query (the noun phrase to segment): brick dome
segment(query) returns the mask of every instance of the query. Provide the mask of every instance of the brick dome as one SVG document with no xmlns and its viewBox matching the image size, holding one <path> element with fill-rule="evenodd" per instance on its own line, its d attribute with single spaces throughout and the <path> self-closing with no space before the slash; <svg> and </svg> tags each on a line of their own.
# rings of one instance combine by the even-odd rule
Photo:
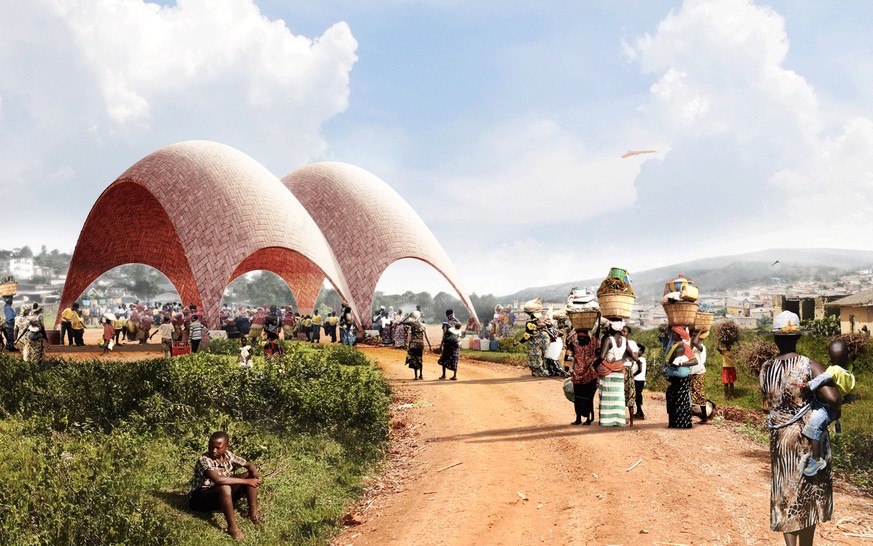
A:
<svg viewBox="0 0 873 546">
<path fill-rule="evenodd" d="M 302 312 L 311 312 L 324 279 L 328 279 L 340 294 L 348 298 L 351 294 L 330 246 L 314 221 L 301 204 L 265 167 L 238 150 L 215 142 L 191 141 L 169 146 L 147 156 L 128 169 L 103 192 L 93 207 L 82 229 L 72 259 L 61 302 L 61 309 L 71 305 L 93 281 L 106 271 L 123 264 L 142 263 L 160 270 L 175 286 L 184 305 L 196 304 L 211 327 L 217 325 L 222 296 L 226 285 L 240 275 L 253 270 L 267 270 L 275 273 L 288 283 Z"/>
<path fill-rule="evenodd" d="M 282 181 L 306 209 L 318 225 L 334 252 L 350 289 L 350 303 L 366 314 L 358 315 L 364 325 L 370 326 L 372 300 L 378 280 L 389 265 L 402 258 L 414 258 L 429 264 L 442 274 L 456 291 L 471 314 L 476 317 L 473 306 L 462 286 L 452 263 L 428 227 L 407 202 L 386 183 L 368 171 L 355 166 L 339 162 L 323 162 L 302 167 L 285 176 Z"/>
</svg>

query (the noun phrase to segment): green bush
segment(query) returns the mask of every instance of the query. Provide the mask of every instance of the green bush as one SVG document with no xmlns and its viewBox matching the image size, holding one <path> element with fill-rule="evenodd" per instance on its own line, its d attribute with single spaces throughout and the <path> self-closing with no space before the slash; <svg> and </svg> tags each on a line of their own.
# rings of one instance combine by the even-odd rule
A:
<svg viewBox="0 0 873 546">
<path fill-rule="evenodd" d="M 219 338 L 217 339 L 210 339 L 208 345 L 201 351 L 212 354 L 238 356 L 241 348 L 241 339 L 227 339 Z"/>
<path fill-rule="evenodd" d="M 0 544 L 196 544 L 216 541 L 219 531 L 187 513 L 184 494 L 196 457 L 205 450 L 208 433 L 221 428 L 230 433 L 234 450 L 262 466 L 268 476 L 279 475 L 265 484 L 262 505 L 276 518 L 257 531 L 258 543 L 324 543 L 343 512 L 344 504 L 360 485 L 362 474 L 381 454 L 388 426 L 389 388 L 375 367 L 362 365 L 360 357 L 342 352 L 342 357 L 359 365 L 345 366 L 332 359 L 339 352 L 318 350 L 292 343 L 287 355 L 277 362 L 256 361 L 255 368 L 240 368 L 233 358 L 211 353 L 134 362 L 96 360 L 79 362 L 47 361 L 39 366 L 0 354 L 0 468 L 8 477 L 0 491 Z M 189 536 L 179 532 L 179 525 L 195 534 Z"/>
<path fill-rule="evenodd" d="M 370 360 L 359 350 L 354 347 L 338 344 L 331 344 L 329 345 L 315 345 L 315 347 L 323 352 L 325 358 L 343 365 L 350 366 L 365 366 L 371 364 Z"/>
<path fill-rule="evenodd" d="M 525 345 L 518 343 L 522 334 L 520 334 L 510 337 L 498 339 L 498 352 L 509 353 L 525 353 L 526 351 Z"/>
</svg>

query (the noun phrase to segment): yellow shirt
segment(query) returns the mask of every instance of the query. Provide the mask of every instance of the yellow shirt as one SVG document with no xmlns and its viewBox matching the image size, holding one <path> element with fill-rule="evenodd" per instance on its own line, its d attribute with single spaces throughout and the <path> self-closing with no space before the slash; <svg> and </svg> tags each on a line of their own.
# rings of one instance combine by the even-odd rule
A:
<svg viewBox="0 0 873 546">
<path fill-rule="evenodd" d="M 313 325 L 313 321 L 310 319 L 305 319 L 303 323 L 304 327 L 310 327 Z"/>
<path fill-rule="evenodd" d="M 84 329 L 84 324 L 81 317 L 76 313 L 74 311 L 73 315 L 74 315 L 72 319 L 71 320 L 71 327 L 76 330 L 80 329 Z"/>
<path fill-rule="evenodd" d="M 61 317 L 62 322 L 68 322 L 68 323 L 72 322 L 74 317 L 78 317 L 78 314 L 69 307 L 62 312 Z"/>
<path fill-rule="evenodd" d="M 333 316 L 334 317 L 329 317 L 326 319 L 326 323 L 333 326 L 337 325 L 339 321 L 339 317 Z"/>
<path fill-rule="evenodd" d="M 322 323 L 323 317 L 320 315 L 316 315 L 312 317 L 312 323 L 315 325 L 321 325 Z"/>
<path fill-rule="evenodd" d="M 732 360 L 732 356 L 730 352 L 726 351 L 721 354 L 723 361 L 723 368 L 735 368 L 735 365 Z"/>
</svg>

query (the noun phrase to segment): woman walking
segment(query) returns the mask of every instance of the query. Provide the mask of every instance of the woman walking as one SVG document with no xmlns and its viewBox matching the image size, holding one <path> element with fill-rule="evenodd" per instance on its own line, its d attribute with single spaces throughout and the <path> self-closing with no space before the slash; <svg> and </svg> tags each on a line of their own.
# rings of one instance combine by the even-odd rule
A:
<svg viewBox="0 0 873 546">
<path fill-rule="evenodd" d="M 706 371 L 705 364 L 707 355 L 705 346 L 703 343 L 704 333 L 696 331 L 691 332 L 692 339 L 691 343 L 694 356 L 697 362 L 689 371 L 691 402 L 692 409 L 696 407 L 700 414 L 700 423 L 703 424 L 707 422 L 707 408 L 705 392 L 705 377 Z"/>
<path fill-rule="evenodd" d="M 407 338 L 406 325 L 402 316 L 402 310 L 398 308 L 395 314 L 393 329 L 394 348 L 406 348 L 406 342 Z"/>
<path fill-rule="evenodd" d="M 406 364 L 414 371 L 414 380 L 423 380 L 423 354 L 424 342 L 426 341 L 429 349 L 432 349 L 431 345 L 427 336 L 426 327 L 421 320 L 421 311 L 415 310 L 401 322 L 408 324 L 409 334 L 409 341 L 407 347 L 407 351 Z"/>
<path fill-rule="evenodd" d="M 621 427 L 625 426 L 625 409 L 626 405 L 625 390 L 625 371 L 624 358 L 628 343 L 622 333 L 624 325 L 622 320 L 610 320 L 608 334 L 604 337 L 600 350 L 600 356 L 601 362 L 597 370 L 600 377 L 599 426 L 612 426 Z M 633 426 L 633 414 L 631 414 L 630 426 Z"/>
<path fill-rule="evenodd" d="M 826 430 L 821 439 L 821 453 L 828 464 L 813 476 L 806 477 L 803 473 L 804 465 L 811 455 L 811 444 L 801 433 L 810 417 L 809 409 L 814 395 L 802 386 L 825 371 L 821 364 L 797 353 L 796 346 L 801 334 L 799 327 L 799 316 L 785 310 L 774 318 L 773 333 L 779 352 L 775 358 L 764 363 L 759 380 L 762 394 L 769 407 L 768 425 L 770 429 L 771 481 L 771 530 L 783 533 L 785 545 L 813 546 L 816 524 L 831 520 L 833 513 L 833 501 L 830 440 Z M 823 387 L 816 392 L 831 411 L 838 411 L 840 398 L 835 387 Z"/>
<path fill-rule="evenodd" d="M 546 351 L 550 341 L 546 328 L 545 323 L 536 316 L 542 311 L 542 301 L 538 298 L 524 304 L 524 310 L 529 316 L 528 320 L 525 326 L 525 330 L 520 341 L 522 343 L 527 343 L 526 360 L 528 366 L 533 376 L 538 377 L 549 376 L 544 366 L 545 362 Z"/>
<path fill-rule="evenodd" d="M 690 337 L 686 329 L 680 326 L 673 326 L 671 333 L 673 343 L 667 353 L 664 371 L 670 384 L 666 390 L 666 407 L 668 415 L 668 428 L 678 428 L 683 429 L 692 428 L 691 414 L 689 369 L 697 363 L 693 355 L 690 343 Z"/>
<path fill-rule="evenodd" d="M 44 357 L 45 349 L 45 344 L 47 344 L 47 335 L 43 324 L 39 317 L 31 313 L 28 326 L 23 336 L 24 346 L 22 352 L 22 357 L 25 362 L 41 363 Z"/>
<path fill-rule="evenodd" d="M 574 406 L 576 418 L 570 425 L 590 425 L 594 419 L 594 409 L 593 400 L 597 388 L 598 376 L 595 366 L 598 359 L 599 341 L 597 335 L 591 336 L 587 330 L 573 330 L 568 336 L 567 344 L 572 356 L 573 366 L 571 376 L 571 380 L 574 386 Z M 581 419 L 584 416 L 586 419 L 583 423 Z"/>
<path fill-rule="evenodd" d="M 460 351 L 460 346 L 459 342 L 460 338 L 461 324 L 454 316 L 452 309 L 447 309 L 445 313 L 446 318 L 442 325 L 442 330 L 441 353 L 438 361 L 442 368 L 442 375 L 438 378 L 442 380 L 446 379 L 446 370 L 453 370 L 453 375 L 449 380 L 457 380 L 457 373 Z"/>
</svg>

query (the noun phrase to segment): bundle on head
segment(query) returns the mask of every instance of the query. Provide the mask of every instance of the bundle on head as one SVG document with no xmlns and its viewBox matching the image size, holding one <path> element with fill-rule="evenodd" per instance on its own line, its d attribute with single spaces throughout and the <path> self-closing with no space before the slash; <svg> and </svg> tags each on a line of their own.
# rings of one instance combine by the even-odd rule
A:
<svg viewBox="0 0 873 546">
<path fill-rule="evenodd" d="M 597 291 L 597 296 L 602 296 L 608 294 L 622 294 L 630 296 L 634 296 L 635 295 L 631 284 L 616 278 L 610 277 L 603 280 Z"/>
<path fill-rule="evenodd" d="M 719 344 L 727 348 L 730 348 L 740 340 L 740 331 L 738 325 L 733 321 L 725 321 L 720 323 L 716 327 L 716 338 Z"/>
<path fill-rule="evenodd" d="M 752 374 L 756 376 L 759 375 L 762 367 L 765 362 L 774 358 L 778 355 L 778 348 L 774 342 L 763 339 L 756 339 L 744 345 L 740 355 L 741 360 L 747 363 Z"/>
</svg>

